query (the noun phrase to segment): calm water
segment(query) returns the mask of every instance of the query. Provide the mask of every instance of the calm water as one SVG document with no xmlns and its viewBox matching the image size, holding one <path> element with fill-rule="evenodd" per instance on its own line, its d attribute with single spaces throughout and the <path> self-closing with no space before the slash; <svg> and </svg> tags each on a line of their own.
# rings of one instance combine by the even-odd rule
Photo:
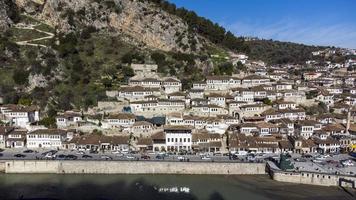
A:
<svg viewBox="0 0 356 200">
<path fill-rule="evenodd" d="M 240 176 L 222 176 L 178 175 L 42 175 L 2 174 L 0 177 L 0 199 L 66 199 L 70 200 L 77 199 L 119 199 L 136 200 L 178 199 L 186 199 L 217 200 L 221 199 L 228 200 L 235 200 L 239 199 L 243 200 L 294 199 L 311 199 L 309 200 L 321 199 L 325 200 L 332 199 L 339 200 L 356 199 L 342 190 L 335 187 L 323 187 L 280 183 L 269 179 L 268 175 Z M 189 188 L 189 193 L 174 193 L 158 192 L 159 188 L 173 188 L 176 187 Z"/>
</svg>

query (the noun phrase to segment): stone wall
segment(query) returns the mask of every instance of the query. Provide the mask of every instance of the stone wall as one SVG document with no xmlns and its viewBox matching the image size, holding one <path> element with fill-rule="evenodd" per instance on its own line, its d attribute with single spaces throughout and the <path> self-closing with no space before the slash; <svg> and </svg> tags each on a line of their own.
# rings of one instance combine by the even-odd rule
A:
<svg viewBox="0 0 356 200">
<path fill-rule="evenodd" d="M 39 161 L 7 161 L 5 164 L 5 173 L 36 173 L 77 174 L 219 174 L 223 175 L 232 174 L 265 174 L 265 163 L 228 163 L 206 162 L 166 162 L 144 161 Z"/>
<path fill-rule="evenodd" d="M 284 182 L 294 183 L 301 184 L 306 184 L 324 186 L 339 186 L 339 181 L 340 179 L 344 179 L 355 182 L 356 184 L 356 177 L 346 176 L 327 174 L 318 173 L 304 172 L 273 172 L 272 175 L 273 180 Z M 346 186 L 350 187 L 353 185 L 348 184 L 342 186 Z"/>
</svg>

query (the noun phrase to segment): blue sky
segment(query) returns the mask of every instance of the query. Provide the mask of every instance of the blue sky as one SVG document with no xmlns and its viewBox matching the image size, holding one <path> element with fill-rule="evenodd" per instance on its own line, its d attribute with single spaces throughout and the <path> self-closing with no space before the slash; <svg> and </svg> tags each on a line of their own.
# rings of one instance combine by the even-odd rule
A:
<svg viewBox="0 0 356 200">
<path fill-rule="evenodd" d="M 254 36 L 266 39 L 271 39 L 316 45 L 338 46 L 348 48 L 356 48 L 356 0 L 168 0 L 174 3 L 179 7 L 184 7 L 190 10 L 194 10 L 199 15 L 210 19 L 220 24 L 237 35 L 248 36 Z"/>
</svg>

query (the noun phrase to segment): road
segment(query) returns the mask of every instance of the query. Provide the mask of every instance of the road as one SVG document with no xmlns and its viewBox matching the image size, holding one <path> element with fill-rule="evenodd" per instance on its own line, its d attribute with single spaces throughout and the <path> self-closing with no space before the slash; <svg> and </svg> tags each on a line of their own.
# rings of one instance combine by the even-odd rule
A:
<svg viewBox="0 0 356 200">
<path fill-rule="evenodd" d="M 233 159 L 228 156 L 221 156 L 223 155 L 215 156 L 207 156 L 211 159 L 202 159 L 203 156 L 197 155 L 165 155 L 164 159 L 160 159 L 156 158 L 157 154 L 150 153 L 150 154 L 116 154 L 109 151 L 105 152 L 91 153 L 88 151 L 83 152 L 76 150 L 59 150 L 56 154 L 55 152 L 56 158 L 46 158 L 44 153 L 50 151 L 47 149 L 36 149 L 34 153 L 24 153 L 25 149 L 6 149 L 1 153 L 0 160 L 47 160 L 45 159 L 54 160 L 66 160 L 63 155 L 67 156 L 70 155 L 76 157 L 76 160 L 100 160 L 129 161 L 138 161 L 136 160 L 145 161 L 163 161 L 190 162 L 248 162 L 246 156 L 238 156 L 238 159 Z M 254 162 L 264 162 L 262 157 L 253 161 Z M 15 157 L 16 154 L 20 154 L 26 157 Z M 149 159 L 142 158 L 143 155 L 149 156 Z M 89 158 L 85 158 L 85 156 L 90 156 Z M 180 160 L 183 156 L 184 160 Z"/>
</svg>

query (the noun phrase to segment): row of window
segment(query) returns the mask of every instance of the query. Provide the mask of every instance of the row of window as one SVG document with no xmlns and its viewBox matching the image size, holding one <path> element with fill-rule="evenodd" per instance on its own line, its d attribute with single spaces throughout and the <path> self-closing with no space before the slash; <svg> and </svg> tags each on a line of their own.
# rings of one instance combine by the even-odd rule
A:
<svg viewBox="0 0 356 200">
<path fill-rule="evenodd" d="M 167 138 L 167 142 L 181 142 L 179 143 L 185 142 L 183 143 L 188 142 L 192 141 L 191 140 L 190 138 Z"/>
<path fill-rule="evenodd" d="M 50 139 L 60 139 L 60 135 L 49 135 L 35 134 L 30 134 L 26 136 L 29 138 L 35 138 Z"/>
</svg>

